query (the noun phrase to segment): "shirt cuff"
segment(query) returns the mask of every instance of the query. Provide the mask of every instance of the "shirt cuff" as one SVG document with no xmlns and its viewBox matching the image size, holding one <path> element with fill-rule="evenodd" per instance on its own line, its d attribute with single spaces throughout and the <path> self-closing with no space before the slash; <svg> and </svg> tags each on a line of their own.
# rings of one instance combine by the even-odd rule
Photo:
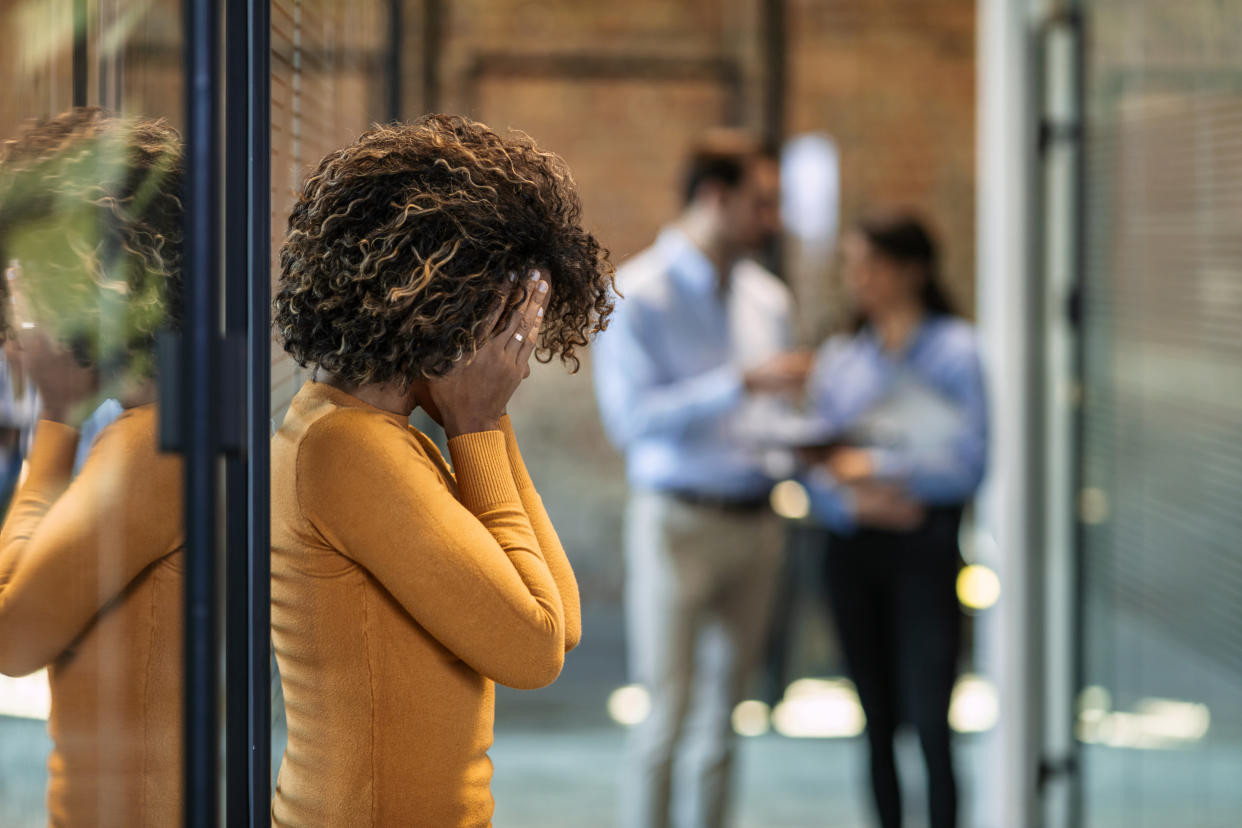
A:
<svg viewBox="0 0 1242 828">
<path fill-rule="evenodd" d="M 851 487 L 841 485 L 824 467 L 815 467 L 808 471 L 805 478 L 812 505 L 812 514 L 819 523 L 840 534 L 853 534 L 858 527 L 856 502 Z"/>
<path fill-rule="evenodd" d="M 872 465 L 874 477 L 888 481 L 904 481 L 908 479 L 912 471 L 910 461 L 900 453 L 891 449 L 877 448 L 867 449 Z"/>
<path fill-rule="evenodd" d="M 746 393 L 743 374 L 739 368 L 731 364 L 726 364 L 700 375 L 693 380 L 694 396 L 698 401 L 700 410 L 724 414 L 739 405 L 745 400 Z"/>
<path fill-rule="evenodd" d="M 678 404 L 696 412 L 698 416 L 724 413 L 739 405 L 745 398 L 744 376 L 739 367 L 727 363 L 659 389 L 664 395 L 674 395 Z"/>
<path fill-rule="evenodd" d="M 505 436 L 499 429 L 460 435 L 449 440 L 448 445 L 461 501 L 471 512 L 477 515 L 488 510 L 498 503 L 516 503 L 520 502 L 506 450 Z"/>
</svg>

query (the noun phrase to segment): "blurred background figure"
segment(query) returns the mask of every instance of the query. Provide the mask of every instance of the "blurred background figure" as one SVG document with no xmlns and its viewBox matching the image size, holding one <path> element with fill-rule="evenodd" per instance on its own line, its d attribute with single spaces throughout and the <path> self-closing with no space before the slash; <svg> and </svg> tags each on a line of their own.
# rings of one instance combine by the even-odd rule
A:
<svg viewBox="0 0 1242 828">
<path fill-rule="evenodd" d="M 51 751 L 47 804 L 51 825 L 176 825 L 181 819 L 182 688 L 179 669 L 182 649 L 182 464 L 158 451 L 154 344 L 157 332 L 177 317 L 181 258 L 181 140 L 164 121 L 113 117 L 97 108 L 78 108 L 30 127 L 0 150 L 0 254 L 8 263 L 3 331 L 10 363 L 39 395 L 40 407 L 25 474 L 0 532 L 0 673 L 18 676 L 49 666 Z"/>
<path fill-rule="evenodd" d="M 767 505 L 772 482 L 738 425 L 758 396 L 801 391 L 809 361 L 807 355 L 791 351 L 791 296 L 782 282 L 751 258 L 778 230 L 779 176 L 774 156 L 755 139 L 737 131 L 706 134 L 692 152 L 685 179 L 685 209 L 677 222 L 663 230 L 656 243 L 618 269 L 620 299 L 612 325 L 596 344 L 595 380 L 601 415 L 613 443 L 625 452 L 631 493 L 625 528 L 627 626 L 631 676 L 650 692 L 651 712 L 633 731 L 622 791 L 622 824 L 630 828 L 723 825 L 727 807 L 734 741 L 731 718 L 764 636 L 781 555 L 780 523 Z"/>
<path fill-rule="evenodd" d="M 826 568 L 827 590 L 848 669 L 865 712 L 872 788 L 879 825 L 894 828 L 903 824 L 894 742 L 897 725 L 906 720 L 916 727 L 926 765 L 932 828 L 950 828 L 957 824 L 957 793 L 950 743 L 949 709 L 960 649 L 961 614 L 955 588 L 959 565 L 958 532 L 963 506 L 971 500 L 984 474 L 987 451 L 987 410 L 980 364 L 972 328 L 953 313 L 940 283 L 937 247 L 923 224 L 913 216 L 897 213 L 864 218 L 842 241 L 844 283 L 857 314 L 852 333 L 831 338 L 818 353 L 808 392 L 815 414 L 822 422 L 824 444 L 807 476 L 814 516 L 830 528 Z"/>
<path fill-rule="evenodd" d="M 28 382 L 21 369 L 20 358 L 10 362 L 6 354 L 0 352 L 0 513 L 6 510 L 19 478 L 23 460 L 28 450 L 30 441 L 37 418 L 40 404 L 37 391 L 32 383 Z M 5 281 L 16 278 L 15 265 L 5 268 Z"/>
</svg>

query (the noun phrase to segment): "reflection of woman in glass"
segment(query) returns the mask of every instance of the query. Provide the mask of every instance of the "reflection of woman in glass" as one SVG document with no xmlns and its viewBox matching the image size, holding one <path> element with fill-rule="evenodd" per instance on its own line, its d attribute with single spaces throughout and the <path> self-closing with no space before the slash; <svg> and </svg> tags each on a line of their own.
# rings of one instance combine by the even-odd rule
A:
<svg viewBox="0 0 1242 828">
<path fill-rule="evenodd" d="M 893 742 L 897 723 L 909 720 L 917 730 L 928 770 L 931 828 L 948 828 L 956 823 L 956 792 L 947 716 L 959 649 L 960 614 L 954 589 L 959 559 L 957 536 L 961 511 L 980 483 L 986 459 L 986 403 L 974 335 L 967 322 L 953 316 L 938 281 L 936 246 L 918 220 L 901 214 L 864 219 L 843 241 L 845 283 L 860 315 L 855 334 L 833 338 L 820 351 L 808 390 L 818 415 L 826 422 L 831 447 L 808 476 L 815 516 L 833 530 L 827 558 L 828 590 L 845 658 L 866 715 L 873 791 L 880 824 L 886 828 L 901 825 L 901 804 Z"/>
<path fill-rule="evenodd" d="M 529 689 L 553 682 L 580 633 L 578 594 L 572 570 L 525 467 L 505 410 L 535 351 L 569 360 L 610 312 L 611 270 L 597 241 L 580 227 L 577 195 L 564 163 L 519 134 L 503 137 L 467 119 L 433 115 L 411 125 L 380 126 L 324 160 L 307 181 L 290 219 L 274 316 L 286 349 L 302 364 L 315 366 L 319 377 L 301 388 L 272 444 L 273 633 L 290 729 L 273 808 L 274 824 L 478 826 L 489 825 L 494 682 Z M 407 423 L 417 406 L 445 427 L 453 472 L 430 440 Z"/>
<path fill-rule="evenodd" d="M 0 254 L 9 265 L 4 333 L 9 358 L 38 389 L 43 404 L 24 475 L 0 533 L 0 671 L 17 676 L 48 666 L 52 701 L 49 729 L 53 742 L 48 800 L 51 825 L 168 826 L 181 821 L 182 484 L 180 462 L 157 451 L 152 352 L 155 330 L 166 322 L 180 269 L 180 140 L 164 122 L 112 118 L 97 109 L 78 109 L 34 126 L 4 146 L 0 162 Z M 81 427 L 110 398 L 122 413 L 97 433 L 77 470 Z"/>
</svg>

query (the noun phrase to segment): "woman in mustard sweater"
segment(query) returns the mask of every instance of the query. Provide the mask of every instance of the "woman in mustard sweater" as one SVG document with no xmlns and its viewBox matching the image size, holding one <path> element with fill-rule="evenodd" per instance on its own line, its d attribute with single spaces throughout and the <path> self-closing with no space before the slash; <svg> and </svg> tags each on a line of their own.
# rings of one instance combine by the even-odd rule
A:
<svg viewBox="0 0 1242 828">
<path fill-rule="evenodd" d="M 580 634 L 579 599 L 573 572 L 525 467 L 505 411 L 510 396 L 529 371 L 528 358 L 560 356 L 576 369 L 575 350 L 603 325 L 613 305 L 607 254 L 581 226 L 578 199 L 565 164 L 521 134 L 501 135 L 461 117 L 430 116 L 413 124 L 378 127 L 323 160 L 307 181 L 290 218 L 273 315 L 286 351 L 317 374 L 296 395 L 272 448 L 272 621 L 290 731 L 273 807 L 273 825 L 482 826 L 489 824 L 494 682 L 525 689 L 551 684 Z M 446 429 L 452 471 L 430 439 L 407 424 L 413 409 L 422 408 Z"/>
</svg>

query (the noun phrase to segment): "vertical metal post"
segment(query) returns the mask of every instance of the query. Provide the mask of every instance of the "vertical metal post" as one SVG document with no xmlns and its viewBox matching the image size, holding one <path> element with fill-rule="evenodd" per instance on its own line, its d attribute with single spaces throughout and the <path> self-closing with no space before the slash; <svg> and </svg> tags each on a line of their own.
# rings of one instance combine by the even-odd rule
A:
<svg viewBox="0 0 1242 828">
<path fill-rule="evenodd" d="M 1036 790 L 1042 730 L 1042 576 L 1044 470 L 1040 453 L 1043 427 L 1039 395 L 1043 370 L 1038 325 L 1043 301 L 1038 278 L 1037 197 L 1036 92 L 1030 0 L 980 0 L 977 29 L 978 67 L 977 249 L 978 328 L 990 393 L 990 469 L 975 510 L 979 560 L 997 570 L 1004 592 L 997 606 L 977 620 L 976 654 L 983 672 L 996 683 L 1001 719 L 984 740 L 986 775 L 980 781 L 979 823 L 1024 828 L 1041 824 Z"/>
<path fill-rule="evenodd" d="M 249 824 L 249 722 L 247 710 L 249 681 L 249 605 L 246 512 L 249 497 L 245 450 L 230 453 L 225 459 L 226 566 L 225 577 L 225 824 L 242 827 Z M 235 340 L 239 328 L 244 338 L 247 315 L 247 249 L 239 240 L 246 238 L 249 218 L 247 212 L 248 42 L 246 0 L 228 0 L 224 5 L 225 25 L 224 103 L 225 109 L 224 178 L 224 239 L 224 327 L 226 339 Z M 226 392 L 221 410 L 224 417 L 242 419 L 243 412 L 227 410 L 245 403 L 243 394 Z M 236 362 L 222 372 L 221 383 L 242 384 Z"/>
<path fill-rule="evenodd" d="M 1082 136 L 1080 15 L 1066 2 L 1058 2 L 1046 10 L 1038 27 L 1040 43 L 1033 53 L 1041 86 L 1038 141 L 1041 186 L 1037 193 L 1035 218 L 1040 224 L 1037 236 L 1046 252 L 1036 264 L 1041 281 L 1042 308 L 1036 308 L 1041 335 L 1043 435 L 1043 501 L 1042 505 L 1044 638 L 1042 671 L 1044 717 L 1037 789 L 1044 825 L 1048 828 L 1068 828 L 1074 824 L 1078 783 L 1078 744 L 1075 738 L 1076 698 L 1081 682 L 1076 660 L 1080 645 L 1076 536 L 1080 526 L 1076 518 L 1080 454 L 1077 437 L 1082 410 L 1076 389 L 1079 384 L 1081 344 L 1078 313 L 1082 242 Z"/>
<path fill-rule="evenodd" d="M 226 53 L 224 165 L 226 169 L 225 256 L 224 352 L 230 369 L 222 374 L 222 411 L 232 437 L 225 460 L 227 510 L 226 721 L 226 825 L 258 827 L 270 823 L 270 560 L 268 515 L 269 395 L 268 307 L 270 299 L 270 244 L 269 59 L 270 37 L 268 0 L 229 0 L 225 7 Z"/>
<path fill-rule="evenodd" d="M 424 113 L 436 112 L 440 105 L 440 72 L 439 63 L 442 40 L 443 11 L 442 0 L 424 0 L 423 9 L 422 68 L 422 104 Z"/>
<path fill-rule="evenodd" d="M 763 0 L 763 37 L 762 50 L 765 67 L 765 74 L 763 106 L 763 131 L 765 139 L 774 147 L 779 148 L 785 133 L 787 81 L 787 36 L 785 14 L 785 0 Z"/>
<path fill-rule="evenodd" d="M 762 41 L 761 45 L 764 67 L 762 114 L 763 119 L 762 130 L 763 138 L 773 151 L 779 154 L 785 137 L 785 127 L 788 65 L 787 60 L 786 0 L 763 0 Z M 785 272 L 785 251 L 783 243 L 774 238 L 764 251 L 762 261 L 774 272 L 788 280 L 790 275 Z"/>
<path fill-rule="evenodd" d="M 389 121 L 399 121 L 402 116 L 402 97 L 403 93 L 402 74 L 403 8 L 403 0 L 389 0 L 388 8 L 389 16 L 389 51 L 386 69 L 386 85 L 387 97 L 386 116 Z"/>
<path fill-rule="evenodd" d="M 186 95 L 185 144 L 186 189 L 185 264 L 186 309 L 181 370 L 183 429 L 186 465 L 185 686 L 185 825 L 191 828 L 215 828 L 218 822 L 218 653 L 216 628 L 217 574 L 217 393 L 219 203 L 218 183 L 222 178 L 219 157 L 219 25 L 216 4 L 208 0 L 185 0 L 184 24 Z"/>
<path fill-rule="evenodd" d="M 73 5 L 72 85 L 72 103 L 76 108 L 87 105 L 88 64 L 87 47 L 87 0 L 74 0 Z"/>
<path fill-rule="evenodd" d="M 1085 414 L 1082 391 L 1085 386 L 1085 349 L 1083 340 L 1084 300 L 1086 286 L 1087 156 L 1087 37 L 1083 0 L 1069 0 L 1074 35 L 1072 48 L 1073 76 L 1071 83 L 1072 107 L 1078 118 L 1077 148 L 1073 173 L 1073 213 L 1077 219 L 1072 244 L 1069 305 L 1065 309 L 1074 333 L 1072 361 L 1076 395 L 1069 449 L 1073 459 L 1071 487 L 1074 493 L 1081 491 L 1083 484 Z M 1073 592 L 1069 625 L 1073 632 L 1072 677 L 1074 698 L 1085 684 L 1085 655 L 1084 524 L 1076 519 L 1073 539 L 1071 579 Z M 1072 745 L 1071 764 L 1072 770 L 1067 811 L 1067 828 L 1080 828 L 1084 819 L 1081 744 L 1075 739 Z"/>
<path fill-rule="evenodd" d="M 246 325 L 248 340 L 248 367 L 247 420 L 249 517 L 247 523 L 249 563 L 249 655 L 250 799 L 252 828 L 270 825 L 271 733 L 270 572 L 270 331 L 271 268 L 270 249 L 270 0 L 248 0 L 248 55 L 249 97 L 247 201 L 249 216 L 247 239 L 249 304 Z"/>
</svg>

